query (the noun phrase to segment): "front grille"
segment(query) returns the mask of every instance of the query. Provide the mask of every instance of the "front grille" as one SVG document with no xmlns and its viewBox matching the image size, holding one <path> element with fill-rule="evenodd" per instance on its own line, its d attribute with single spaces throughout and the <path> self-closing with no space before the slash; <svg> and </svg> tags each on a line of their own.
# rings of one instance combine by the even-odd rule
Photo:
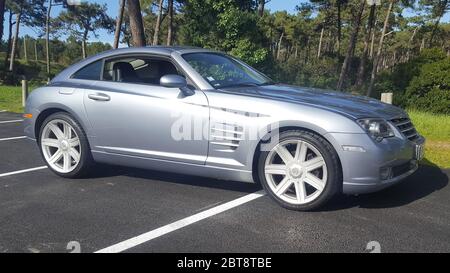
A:
<svg viewBox="0 0 450 273">
<path fill-rule="evenodd" d="M 404 117 L 402 118 L 396 118 L 391 120 L 391 121 L 399 130 L 405 137 L 412 141 L 413 141 L 419 138 L 419 136 L 414 126 L 409 118 Z"/>
</svg>

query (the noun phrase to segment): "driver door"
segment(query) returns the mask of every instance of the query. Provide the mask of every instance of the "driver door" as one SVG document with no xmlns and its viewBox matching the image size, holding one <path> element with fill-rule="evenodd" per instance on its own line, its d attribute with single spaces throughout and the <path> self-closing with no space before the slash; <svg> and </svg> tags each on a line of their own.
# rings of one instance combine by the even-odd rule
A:
<svg viewBox="0 0 450 273">
<path fill-rule="evenodd" d="M 199 136 L 203 129 L 209 127 L 209 112 L 207 99 L 204 93 L 198 90 L 191 96 L 186 96 L 177 88 L 164 87 L 159 85 L 159 79 L 162 75 L 179 73 L 170 60 L 145 57 L 124 57 L 105 61 L 102 80 L 97 82 L 91 89 L 85 91 L 84 103 L 88 118 L 95 134 L 92 149 L 111 153 L 164 160 L 184 162 L 195 164 L 204 164 L 207 158 L 208 146 L 207 137 Z"/>
</svg>

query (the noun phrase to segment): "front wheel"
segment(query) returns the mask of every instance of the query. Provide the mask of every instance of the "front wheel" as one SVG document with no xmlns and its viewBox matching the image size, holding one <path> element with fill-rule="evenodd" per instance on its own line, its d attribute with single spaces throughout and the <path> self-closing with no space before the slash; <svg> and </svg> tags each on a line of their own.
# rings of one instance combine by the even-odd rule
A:
<svg viewBox="0 0 450 273">
<path fill-rule="evenodd" d="M 309 131 L 297 130 L 291 130 L 280 133 L 279 138 L 279 142 L 271 147 L 269 151 L 262 152 L 259 158 L 258 165 L 258 176 L 261 183 L 270 196 L 282 206 L 289 209 L 306 211 L 315 209 L 323 205 L 338 192 L 341 181 L 340 169 L 337 154 L 331 145 L 320 136 Z"/>
<path fill-rule="evenodd" d="M 63 112 L 59 112 L 51 115 L 45 119 L 41 127 L 38 142 L 41 153 L 48 167 L 55 173 L 60 176 L 68 178 L 74 178 L 84 176 L 89 170 L 93 163 L 88 141 L 82 128 L 71 115 Z"/>
</svg>

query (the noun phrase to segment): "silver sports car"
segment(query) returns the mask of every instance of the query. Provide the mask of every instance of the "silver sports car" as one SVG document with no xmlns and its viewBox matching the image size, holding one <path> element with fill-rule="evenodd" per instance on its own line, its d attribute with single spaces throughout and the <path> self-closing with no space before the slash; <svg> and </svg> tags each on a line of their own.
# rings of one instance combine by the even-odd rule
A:
<svg viewBox="0 0 450 273">
<path fill-rule="evenodd" d="M 59 74 L 46 86 L 34 90 L 28 98 L 25 113 L 25 134 L 36 141 L 49 168 L 62 177 L 79 177 L 95 170 L 94 161 L 229 180 L 260 183 L 271 197 L 285 208 L 300 210 L 309 210 L 321 206 L 337 193 L 356 194 L 372 192 L 391 186 L 413 173 L 423 155 L 424 138 L 417 133 L 407 114 L 401 109 L 374 99 L 325 90 L 319 90 L 275 83 L 267 77 L 241 61 L 226 54 L 204 49 L 185 47 L 144 47 L 113 50 L 91 57 L 71 66 Z"/>
</svg>

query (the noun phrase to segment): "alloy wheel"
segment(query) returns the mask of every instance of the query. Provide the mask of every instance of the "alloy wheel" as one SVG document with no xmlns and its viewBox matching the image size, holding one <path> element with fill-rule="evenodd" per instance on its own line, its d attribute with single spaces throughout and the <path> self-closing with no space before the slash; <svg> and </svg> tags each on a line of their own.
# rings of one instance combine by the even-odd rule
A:
<svg viewBox="0 0 450 273">
<path fill-rule="evenodd" d="M 74 170 L 78 165 L 81 159 L 81 142 L 73 127 L 66 121 L 59 119 L 55 119 L 47 123 L 43 129 L 40 140 L 41 146 L 45 159 L 52 169 L 60 173 L 68 173 Z"/>
<path fill-rule="evenodd" d="M 276 196 L 284 201 L 294 205 L 299 205 L 311 202 L 318 198 L 325 188 L 327 181 L 327 165 L 322 155 L 316 147 L 309 143 L 302 140 L 285 140 L 276 145 L 269 153 L 266 159 L 264 167 L 264 174 L 267 182 L 270 188 Z"/>
</svg>

